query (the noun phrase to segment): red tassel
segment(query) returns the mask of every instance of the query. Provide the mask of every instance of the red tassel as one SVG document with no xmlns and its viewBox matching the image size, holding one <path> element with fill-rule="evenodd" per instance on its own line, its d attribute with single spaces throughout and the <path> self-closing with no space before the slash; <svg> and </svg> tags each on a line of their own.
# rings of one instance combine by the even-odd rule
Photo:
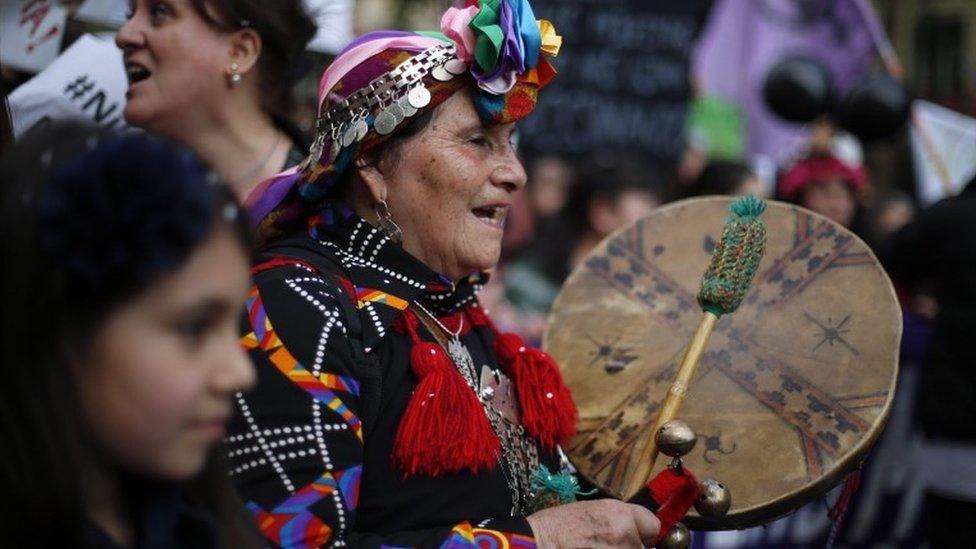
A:
<svg viewBox="0 0 976 549">
<path fill-rule="evenodd" d="M 494 466 L 500 451 L 500 442 L 493 430 L 475 393 L 467 384 L 445 351 L 438 344 L 421 341 L 416 331 L 417 321 L 412 312 L 405 311 L 401 325 L 410 335 L 414 342 L 410 357 L 411 367 L 418 381 L 399 426 L 394 443 L 393 458 L 407 477 L 418 474 L 433 476 L 467 469 L 475 473 Z"/>
<path fill-rule="evenodd" d="M 498 335 L 494 343 L 494 349 L 499 361 L 513 378 L 521 409 L 523 428 L 545 447 L 552 449 L 557 444 L 567 443 L 576 432 L 576 424 L 578 413 L 569 390 L 565 385 L 558 367 L 549 355 L 537 349 L 527 347 L 521 337 L 512 333 L 504 333 Z"/>
<path fill-rule="evenodd" d="M 656 514 L 660 524 L 660 532 L 655 544 L 659 544 L 678 521 L 685 516 L 694 503 L 699 494 L 698 481 L 688 469 L 684 468 L 679 472 L 669 467 L 657 474 L 647 485 L 652 499 L 660 504 Z"/>
</svg>

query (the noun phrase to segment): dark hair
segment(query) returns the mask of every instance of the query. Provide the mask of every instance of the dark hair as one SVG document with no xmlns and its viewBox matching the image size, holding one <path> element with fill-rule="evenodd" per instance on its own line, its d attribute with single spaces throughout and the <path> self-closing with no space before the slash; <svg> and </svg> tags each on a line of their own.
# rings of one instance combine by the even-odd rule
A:
<svg viewBox="0 0 976 549">
<path fill-rule="evenodd" d="M 2 229 L 0 282 L 0 341 L 4 346 L 0 395 L 0 454 L 0 546 L 82 546 L 84 518 L 81 480 L 92 459 L 73 378 L 67 364 L 69 357 L 82 351 L 86 336 L 96 330 L 114 308 L 180 266 L 217 226 L 228 226 L 246 251 L 247 245 L 244 215 L 231 216 L 236 205 L 227 189 L 212 184 L 210 174 L 194 156 L 160 139 L 141 134 L 123 136 L 76 125 L 56 124 L 27 135 L 0 158 L 0 225 Z M 227 482 L 223 495 L 208 509 L 220 518 L 242 510 Z M 244 526 L 222 522 L 224 542 L 248 545 Z M 226 484 L 226 471 L 219 472 Z"/>
<path fill-rule="evenodd" d="M 577 243 L 591 228 L 590 221 L 591 206 L 598 200 L 614 204 L 626 193 L 634 190 L 649 192 L 662 203 L 667 202 L 666 182 L 661 170 L 633 154 L 599 151 L 574 168 L 574 177 L 566 207 L 556 218 L 542 228 L 535 244 L 528 249 L 527 253 L 533 256 L 542 273 L 553 282 L 561 283 L 570 274 L 569 260 Z"/>
<path fill-rule="evenodd" d="M 257 65 L 261 85 L 263 106 L 267 112 L 280 116 L 289 116 L 294 108 L 293 85 L 310 65 L 310 61 L 303 57 L 305 47 L 315 34 L 317 27 L 300 0 L 191 0 L 192 5 L 203 19 L 214 28 L 223 31 L 234 31 L 250 27 L 262 38 L 262 51 Z"/>
<path fill-rule="evenodd" d="M 711 195 L 730 195 L 735 194 L 744 181 L 756 175 L 744 163 L 733 161 L 711 161 L 702 171 L 692 184 L 687 188 L 685 196 L 689 197 Z"/>
</svg>

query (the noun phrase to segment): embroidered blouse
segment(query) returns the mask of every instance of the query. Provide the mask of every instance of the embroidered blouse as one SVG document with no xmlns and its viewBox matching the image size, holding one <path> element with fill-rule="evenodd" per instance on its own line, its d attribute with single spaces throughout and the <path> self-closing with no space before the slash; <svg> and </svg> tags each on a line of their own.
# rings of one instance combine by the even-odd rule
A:
<svg viewBox="0 0 976 549">
<path fill-rule="evenodd" d="M 280 547 L 426 547 L 535 546 L 526 518 L 513 513 L 512 494 L 503 464 L 478 474 L 464 471 L 436 476 L 403 476 L 391 459 L 395 435 L 416 383 L 409 362 L 411 339 L 393 328 L 394 321 L 410 303 L 418 303 L 442 318 L 443 324 L 456 328 L 451 315 L 465 307 L 476 306 L 476 294 L 485 278 L 477 274 L 455 286 L 418 261 L 361 218 L 351 214 L 344 219 L 315 222 L 311 230 L 272 244 L 257 255 L 254 286 L 248 299 L 242 341 L 257 367 L 257 388 L 236 397 L 236 413 L 225 444 L 232 478 L 266 538 Z M 491 349 L 493 334 L 488 328 L 464 326 L 460 337 L 477 365 L 499 370 Z M 559 458 L 539 447 L 540 461 L 551 470 L 558 469 Z M 423 339 L 433 341 L 431 334 L 422 330 Z"/>
</svg>

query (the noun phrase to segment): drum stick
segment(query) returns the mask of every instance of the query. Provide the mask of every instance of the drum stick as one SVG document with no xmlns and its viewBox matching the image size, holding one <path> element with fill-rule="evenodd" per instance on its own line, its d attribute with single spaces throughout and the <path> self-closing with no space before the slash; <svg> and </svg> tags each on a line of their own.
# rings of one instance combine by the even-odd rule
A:
<svg viewBox="0 0 976 549">
<path fill-rule="evenodd" d="M 739 306 L 746 294 L 764 253 L 766 240 L 766 225 L 759 217 L 767 205 L 761 200 L 753 195 L 734 200 L 730 206 L 731 216 L 727 219 L 721 238 L 712 254 L 709 265 L 702 279 L 697 299 L 703 310 L 703 316 L 682 360 L 675 378 L 666 396 L 654 426 L 643 441 L 637 440 L 640 450 L 625 495 L 632 496 L 642 489 L 653 471 L 658 451 L 654 442 L 655 434 L 662 425 L 676 417 L 716 323 L 721 315 L 734 312 Z"/>
</svg>

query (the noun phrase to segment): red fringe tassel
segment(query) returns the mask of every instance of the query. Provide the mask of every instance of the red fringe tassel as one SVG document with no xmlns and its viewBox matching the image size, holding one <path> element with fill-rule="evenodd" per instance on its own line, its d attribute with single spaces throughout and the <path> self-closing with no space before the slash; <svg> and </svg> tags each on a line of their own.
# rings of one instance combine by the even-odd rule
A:
<svg viewBox="0 0 976 549">
<path fill-rule="evenodd" d="M 418 320 L 410 310 L 403 312 L 401 325 L 413 340 L 410 358 L 411 369 L 419 380 L 399 426 L 394 443 L 393 458 L 406 476 L 419 474 L 433 476 L 467 469 L 475 473 L 493 467 L 500 452 L 500 442 L 493 430 L 474 391 L 469 387 L 445 351 L 438 344 L 422 341 L 417 333 Z"/>
<path fill-rule="evenodd" d="M 652 499 L 660 505 L 656 513 L 660 523 L 660 532 L 655 544 L 659 544 L 678 521 L 685 516 L 694 503 L 699 494 L 698 481 L 688 469 L 684 468 L 679 472 L 669 467 L 657 474 L 647 485 Z"/>
</svg>

